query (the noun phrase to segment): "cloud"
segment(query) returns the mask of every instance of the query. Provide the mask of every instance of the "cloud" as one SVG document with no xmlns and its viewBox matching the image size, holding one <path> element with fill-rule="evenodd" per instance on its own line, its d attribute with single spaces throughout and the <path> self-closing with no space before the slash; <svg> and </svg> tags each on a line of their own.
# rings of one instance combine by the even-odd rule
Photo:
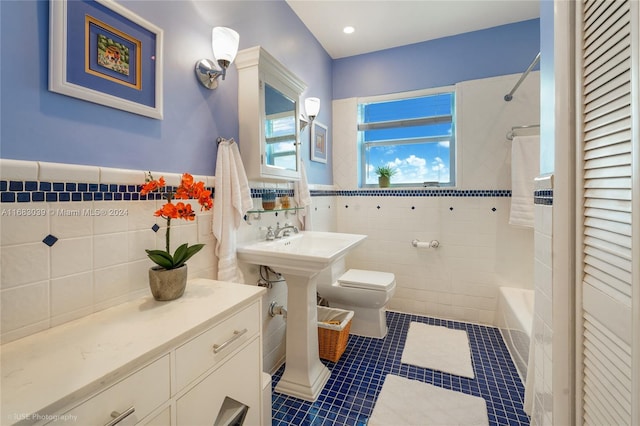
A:
<svg viewBox="0 0 640 426">
<path fill-rule="evenodd" d="M 432 164 L 431 169 L 431 170 L 436 171 L 441 171 L 445 169 L 447 167 L 446 166 L 443 160 L 439 157 L 435 157 L 431 164 Z"/>
<path fill-rule="evenodd" d="M 433 157 L 422 157 L 407 153 L 407 157 L 395 156 L 391 156 L 391 150 L 385 150 L 385 154 L 389 160 L 384 164 L 395 168 L 397 172 L 392 178 L 392 182 L 398 184 L 416 184 L 420 185 L 424 182 L 429 181 L 439 181 L 443 179 L 448 182 L 450 171 L 446 161 L 441 157 L 437 156 Z M 367 183 L 377 183 L 377 177 L 374 171 L 375 166 L 369 165 Z M 448 147 L 450 142 L 446 141 L 440 145 Z"/>
<path fill-rule="evenodd" d="M 408 164 L 415 167 L 424 167 L 426 164 L 426 159 L 417 157 L 415 155 L 411 155 L 405 160 L 407 164 Z"/>
</svg>

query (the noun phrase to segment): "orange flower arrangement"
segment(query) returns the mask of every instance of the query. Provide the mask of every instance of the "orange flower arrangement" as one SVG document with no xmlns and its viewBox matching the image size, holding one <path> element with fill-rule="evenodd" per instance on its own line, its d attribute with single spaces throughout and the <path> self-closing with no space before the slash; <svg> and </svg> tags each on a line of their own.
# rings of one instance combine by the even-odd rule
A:
<svg viewBox="0 0 640 426">
<path fill-rule="evenodd" d="M 179 202 L 173 204 L 172 199 L 196 199 L 200 205 L 202 210 L 210 210 L 213 206 L 211 191 L 205 189 L 203 181 L 195 182 L 192 175 L 184 172 L 179 187 L 173 192 L 169 191 L 164 194 L 168 202 L 153 214 L 154 216 L 164 218 L 167 222 L 167 226 L 165 239 L 166 245 L 166 250 L 145 250 L 151 260 L 164 269 L 173 269 L 181 267 L 189 259 L 203 248 L 205 244 L 197 244 L 190 246 L 186 243 L 178 247 L 172 256 L 170 250 L 170 232 L 172 219 L 181 219 L 193 221 L 196 215 L 189 203 Z M 162 177 L 155 181 L 149 171 L 145 182 L 140 191 L 140 195 L 146 195 L 152 192 L 162 190 L 166 185 L 164 178 Z"/>
</svg>

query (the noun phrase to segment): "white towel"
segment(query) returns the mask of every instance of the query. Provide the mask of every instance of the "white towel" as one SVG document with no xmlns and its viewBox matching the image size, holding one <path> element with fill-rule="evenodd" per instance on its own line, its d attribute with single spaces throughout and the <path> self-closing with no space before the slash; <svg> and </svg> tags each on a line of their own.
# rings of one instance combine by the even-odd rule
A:
<svg viewBox="0 0 640 426">
<path fill-rule="evenodd" d="M 539 163 L 540 159 L 539 136 L 535 135 L 531 136 L 517 136 L 513 138 L 512 145 L 512 184 L 511 209 L 510 213 L 509 224 L 517 226 L 530 227 L 534 227 L 534 180 L 539 174 Z"/>
<path fill-rule="evenodd" d="M 221 140 L 218 147 L 216 166 L 215 193 L 213 216 L 213 233 L 216 239 L 215 254 L 218 258 L 218 280 L 244 283 L 243 275 L 237 265 L 236 248 L 236 231 L 240 225 L 246 212 L 253 206 L 250 190 L 241 157 L 236 143 L 232 140 Z"/>
<path fill-rule="evenodd" d="M 298 207 L 305 207 L 297 211 L 297 216 L 301 226 L 301 229 L 311 230 L 310 212 L 309 208 L 311 204 L 311 198 L 306 175 L 306 169 L 303 161 L 300 161 L 300 179 L 294 183 L 294 199 Z"/>
</svg>

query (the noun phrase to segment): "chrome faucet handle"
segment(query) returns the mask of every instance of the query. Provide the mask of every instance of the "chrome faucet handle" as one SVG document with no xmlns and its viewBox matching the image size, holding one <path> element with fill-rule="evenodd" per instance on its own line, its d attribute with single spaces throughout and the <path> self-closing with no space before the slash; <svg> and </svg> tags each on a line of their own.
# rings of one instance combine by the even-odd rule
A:
<svg viewBox="0 0 640 426">
<path fill-rule="evenodd" d="M 275 239 L 275 234 L 272 226 L 268 226 L 266 235 L 266 239 L 267 241 L 271 241 Z"/>
<path fill-rule="evenodd" d="M 297 226 L 293 225 L 289 225 L 289 229 L 288 232 L 290 236 L 290 231 L 292 230 L 295 234 L 299 233 L 299 230 Z"/>
</svg>

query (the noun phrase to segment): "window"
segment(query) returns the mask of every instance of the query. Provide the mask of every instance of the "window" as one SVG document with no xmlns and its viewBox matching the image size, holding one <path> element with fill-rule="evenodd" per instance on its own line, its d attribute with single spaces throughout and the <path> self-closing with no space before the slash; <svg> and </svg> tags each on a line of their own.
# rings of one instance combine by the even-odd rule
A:
<svg viewBox="0 0 640 426">
<path fill-rule="evenodd" d="M 271 166 L 284 169 L 297 170 L 297 141 L 296 122 L 295 118 L 296 110 L 296 105 L 294 101 L 270 85 L 265 83 L 265 115 L 264 128 L 266 145 L 265 154 L 265 164 Z"/>
<path fill-rule="evenodd" d="M 358 104 L 358 136 L 361 149 L 361 186 L 377 186 L 376 167 L 385 165 L 394 167 L 397 173 L 392 177 L 392 186 L 421 186 L 426 185 L 451 186 L 455 185 L 455 130 L 454 107 L 455 97 L 452 87 L 448 90 L 421 96 L 403 94 L 380 101 L 364 102 Z"/>
</svg>

